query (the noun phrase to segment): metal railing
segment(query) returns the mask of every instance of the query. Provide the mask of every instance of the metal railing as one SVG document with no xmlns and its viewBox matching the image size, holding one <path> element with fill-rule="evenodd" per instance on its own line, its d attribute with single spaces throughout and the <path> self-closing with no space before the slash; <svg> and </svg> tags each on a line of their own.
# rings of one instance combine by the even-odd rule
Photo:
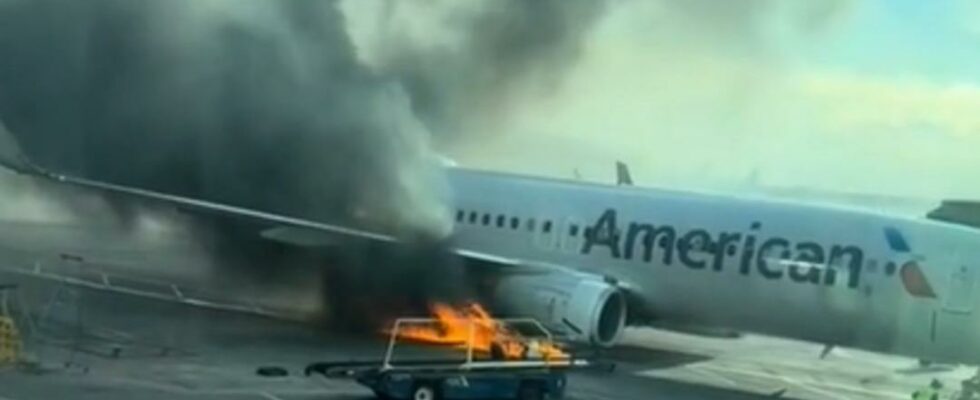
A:
<svg viewBox="0 0 980 400">
<path fill-rule="evenodd" d="M 476 334 L 477 318 L 459 318 L 455 320 L 468 319 L 468 336 L 465 361 L 459 364 L 456 368 L 463 369 L 498 368 L 505 367 L 542 367 L 566 365 L 571 366 L 583 366 L 587 364 L 584 360 L 576 360 L 570 357 L 558 360 L 541 359 L 537 360 L 510 360 L 474 361 L 474 355 Z M 398 318 L 393 324 L 382 364 L 382 370 L 403 369 L 419 369 L 431 367 L 414 365 L 408 366 L 399 366 L 392 363 L 392 359 L 402 328 L 408 325 L 431 325 L 443 322 L 436 318 Z M 516 324 L 528 324 L 534 327 L 541 333 L 540 338 L 546 340 L 549 344 L 553 344 L 553 335 L 546 327 L 534 318 L 502 318 L 489 320 L 499 326 L 507 328 Z M 527 335 L 513 334 L 519 338 L 527 338 Z"/>
</svg>

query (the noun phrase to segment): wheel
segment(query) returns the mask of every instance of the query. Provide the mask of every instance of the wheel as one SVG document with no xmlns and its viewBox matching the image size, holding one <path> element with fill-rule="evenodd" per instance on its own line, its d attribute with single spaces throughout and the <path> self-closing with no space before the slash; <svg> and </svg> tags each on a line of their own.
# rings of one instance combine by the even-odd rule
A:
<svg viewBox="0 0 980 400">
<path fill-rule="evenodd" d="M 539 400 L 543 399 L 543 393 L 540 385 L 532 383 L 523 383 L 519 389 L 518 396 L 518 400 Z"/>
<path fill-rule="evenodd" d="M 412 396 L 412 400 L 436 400 L 436 391 L 434 387 L 431 383 L 420 383 L 413 388 Z"/>
</svg>

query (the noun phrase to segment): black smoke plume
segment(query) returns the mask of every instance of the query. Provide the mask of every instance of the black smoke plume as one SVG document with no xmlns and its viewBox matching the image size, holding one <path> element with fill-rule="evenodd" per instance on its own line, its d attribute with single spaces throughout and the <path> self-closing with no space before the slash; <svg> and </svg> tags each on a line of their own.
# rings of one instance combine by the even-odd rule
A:
<svg viewBox="0 0 980 400">
<path fill-rule="evenodd" d="M 88 178 L 309 219 L 347 223 L 357 211 L 398 231 L 433 231 L 444 234 L 447 214 L 437 195 L 441 181 L 427 152 L 430 138 L 458 137 L 467 117 L 492 112 L 496 98 L 505 98 L 512 82 L 543 81 L 542 87 L 556 84 L 564 68 L 573 60 L 584 33 L 601 12 L 601 1 L 491 0 L 461 14 L 454 30 L 462 39 L 457 49 L 433 53 L 391 37 L 379 64 L 369 68 L 359 59 L 336 1 L 228 0 L 9 0 L 0 2 L 0 116 L 31 157 L 48 168 Z M 326 288 L 333 309 L 364 310 L 360 303 L 417 307 L 434 299 L 458 299 L 467 295 L 458 261 L 445 254 L 442 240 L 402 249 L 349 248 L 339 256 L 262 241 L 252 227 L 214 220 L 223 264 L 219 275 L 230 282 L 289 282 L 308 273 L 275 264 L 329 264 Z M 128 202 L 108 199 L 122 217 L 136 212 Z"/>
<path fill-rule="evenodd" d="M 460 2 L 448 7 L 451 20 L 444 23 L 451 26 L 456 39 L 453 46 L 428 46 L 408 36 L 398 34 L 397 26 L 380 28 L 386 34 L 379 45 L 378 61 L 382 70 L 397 77 L 410 93 L 415 111 L 434 130 L 440 132 L 466 132 L 476 124 L 485 124 L 497 118 L 506 118 L 508 103 L 514 96 L 533 96 L 545 98 L 561 84 L 566 72 L 574 66 L 582 51 L 583 43 L 594 24 L 604 15 L 607 5 L 605 0 L 497 0 L 491 1 Z M 416 17 L 411 5 L 421 2 L 389 2 L 385 12 L 388 19 Z"/>
</svg>

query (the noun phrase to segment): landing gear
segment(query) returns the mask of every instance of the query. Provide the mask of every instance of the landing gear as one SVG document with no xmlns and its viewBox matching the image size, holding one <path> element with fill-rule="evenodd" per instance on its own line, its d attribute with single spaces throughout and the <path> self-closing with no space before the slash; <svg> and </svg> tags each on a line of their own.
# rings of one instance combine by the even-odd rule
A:
<svg viewBox="0 0 980 400">
<path fill-rule="evenodd" d="M 430 383 L 424 382 L 416 385 L 413 390 L 412 395 L 412 400 L 436 400 L 437 394 L 435 386 Z"/>
</svg>

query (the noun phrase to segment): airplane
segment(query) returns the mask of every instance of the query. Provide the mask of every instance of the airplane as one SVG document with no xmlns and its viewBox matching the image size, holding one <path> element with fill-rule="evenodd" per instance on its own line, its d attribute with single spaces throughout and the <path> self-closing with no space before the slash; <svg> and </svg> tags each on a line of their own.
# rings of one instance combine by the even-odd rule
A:
<svg viewBox="0 0 980 400">
<path fill-rule="evenodd" d="M 450 251 L 472 267 L 497 276 L 489 294 L 491 306 L 509 315 L 537 318 L 578 342 L 607 347 L 618 343 L 626 326 L 637 325 L 719 328 L 804 340 L 831 346 L 843 346 L 946 363 L 980 364 L 980 321 L 976 285 L 980 263 L 980 202 L 945 201 L 927 215 L 915 218 L 840 207 L 633 186 L 626 164 L 619 164 L 617 185 L 543 178 L 446 166 L 454 224 Z M 397 246 L 403 240 L 383 232 L 295 218 L 55 173 L 33 163 L 0 124 L 0 165 L 21 174 L 125 198 L 171 206 L 187 212 L 251 221 L 263 238 L 306 246 L 332 242 L 334 238 Z"/>
</svg>

